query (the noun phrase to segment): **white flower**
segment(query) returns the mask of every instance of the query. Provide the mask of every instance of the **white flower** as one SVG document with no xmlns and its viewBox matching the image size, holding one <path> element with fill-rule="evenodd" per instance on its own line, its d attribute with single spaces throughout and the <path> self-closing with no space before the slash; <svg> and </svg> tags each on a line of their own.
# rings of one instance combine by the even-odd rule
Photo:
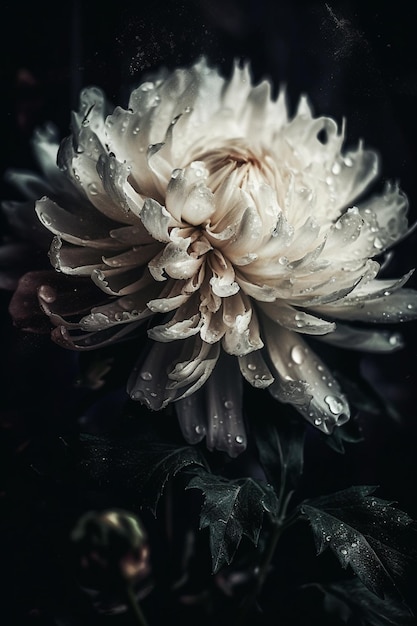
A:
<svg viewBox="0 0 417 626">
<path fill-rule="evenodd" d="M 53 339 L 73 349 L 92 349 L 124 338 L 146 320 L 152 347 L 143 350 L 127 385 L 130 396 L 158 410 L 174 400 L 184 436 L 191 443 L 206 437 L 208 447 L 226 451 L 233 457 L 245 448 L 246 438 L 241 409 L 241 374 L 253 387 L 268 388 L 276 399 L 294 405 L 305 418 L 328 434 L 349 419 L 349 405 L 336 380 L 302 337 L 308 335 L 340 347 L 385 352 L 401 347 L 395 334 L 346 325 L 345 321 L 373 323 L 404 321 L 416 317 L 417 297 L 414 291 L 401 289 L 409 275 L 397 280 L 378 280 L 379 263 L 374 260 L 407 232 L 407 199 L 396 185 L 387 184 L 383 192 L 366 200 L 357 200 L 378 173 L 378 155 L 362 146 L 342 152 L 343 132 L 330 117 L 314 118 L 306 99 L 302 97 L 296 114 L 289 119 L 283 91 L 276 100 L 271 99 L 269 81 L 253 87 L 248 69 L 236 66 L 229 81 L 201 61 L 191 68 L 160 75 L 132 91 L 127 110 L 118 107 L 106 118 L 108 105 L 98 88 L 82 91 L 80 109 L 73 117 L 72 134 L 60 147 L 57 163 L 67 180 L 61 201 L 57 174 L 50 175 L 56 202 L 45 196 L 35 207 L 41 222 L 55 235 L 49 256 L 56 270 L 72 276 L 90 277 L 99 289 L 91 289 L 79 304 L 76 293 L 40 289 L 39 299 L 55 326 Z M 52 149 L 43 156 L 53 159 Z"/>
</svg>

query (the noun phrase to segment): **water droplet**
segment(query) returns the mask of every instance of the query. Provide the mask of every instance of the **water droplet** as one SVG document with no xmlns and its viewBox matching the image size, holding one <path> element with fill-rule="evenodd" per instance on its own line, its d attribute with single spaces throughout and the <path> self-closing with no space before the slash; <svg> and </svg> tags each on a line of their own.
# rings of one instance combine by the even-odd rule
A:
<svg viewBox="0 0 417 626">
<path fill-rule="evenodd" d="M 341 171 L 341 167 L 340 163 L 336 162 L 333 165 L 331 170 L 334 175 L 338 175 Z"/>
<path fill-rule="evenodd" d="M 413 307 L 413 305 L 412 304 L 408 304 L 407 307 L 407 309 L 411 310 Z"/>
<path fill-rule="evenodd" d="M 289 259 L 287 257 L 283 256 L 279 258 L 279 264 L 283 266 L 287 266 L 289 262 Z"/>
<path fill-rule="evenodd" d="M 304 356 L 302 348 L 299 346 L 294 346 L 291 350 L 290 356 L 294 363 L 301 365 L 304 361 Z"/>
<path fill-rule="evenodd" d="M 400 344 L 401 342 L 401 338 L 399 334 L 394 334 L 390 336 L 389 340 L 389 344 L 394 346 Z"/>
<path fill-rule="evenodd" d="M 344 162 L 347 167 L 352 167 L 353 165 L 353 159 L 352 161 L 351 157 L 348 156 L 344 158 Z"/>
<path fill-rule="evenodd" d="M 236 435 L 235 439 L 236 443 L 241 444 L 245 443 L 244 442 L 244 440 L 243 436 L 239 435 Z"/>
<path fill-rule="evenodd" d="M 195 430 L 195 431 L 197 434 L 201 434 L 205 433 L 205 430 L 204 426 L 200 425 L 196 425 Z"/>
<path fill-rule="evenodd" d="M 87 188 L 91 195 L 97 195 L 98 193 L 98 189 L 96 184 L 94 183 L 90 183 L 87 187 Z"/>
<path fill-rule="evenodd" d="M 224 402 L 224 407 L 227 409 L 232 409 L 233 407 L 233 402 L 229 400 L 228 400 Z"/>
<path fill-rule="evenodd" d="M 321 425 L 323 421 L 322 418 L 318 417 L 316 419 L 315 417 L 314 423 L 316 426 L 320 426 Z"/>
<path fill-rule="evenodd" d="M 154 83 L 149 81 L 144 83 L 138 88 L 143 92 L 147 92 L 152 90 L 153 88 L 154 90 Z"/>
<path fill-rule="evenodd" d="M 348 551 L 346 549 L 342 548 L 341 550 L 341 554 L 346 555 L 348 554 Z"/>
<path fill-rule="evenodd" d="M 47 285 L 42 285 L 39 289 L 39 296 L 46 302 L 51 303 L 55 301 L 57 296 L 55 290 L 51 287 Z"/>
<path fill-rule="evenodd" d="M 255 371 L 257 368 L 255 364 L 249 363 L 247 366 L 247 368 L 251 371 Z"/>
<path fill-rule="evenodd" d="M 342 412 L 344 408 L 344 404 L 343 403 L 340 399 L 335 396 L 331 395 L 327 395 L 324 399 L 330 410 L 334 415 L 338 415 Z"/>
<path fill-rule="evenodd" d="M 331 541 L 331 536 L 329 535 L 328 534 L 325 538 L 326 541 L 329 542 Z"/>
<path fill-rule="evenodd" d="M 41 212 L 39 215 L 39 217 L 41 221 L 44 225 L 48 227 L 49 226 L 53 223 L 52 222 L 51 218 L 47 215 L 45 213 Z"/>
<path fill-rule="evenodd" d="M 376 237 L 373 242 L 374 247 L 378 249 L 382 249 L 383 247 L 383 243 L 380 238 Z"/>
<path fill-rule="evenodd" d="M 152 374 L 150 372 L 146 371 L 142 372 L 141 372 L 140 376 L 144 381 L 148 381 L 152 380 Z"/>
</svg>

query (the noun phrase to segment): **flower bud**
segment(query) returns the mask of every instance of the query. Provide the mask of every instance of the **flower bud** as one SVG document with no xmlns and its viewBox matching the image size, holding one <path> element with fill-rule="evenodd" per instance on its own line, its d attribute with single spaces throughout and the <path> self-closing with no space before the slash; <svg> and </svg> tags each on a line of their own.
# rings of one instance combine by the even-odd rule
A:
<svg viewBox="0 0 417 626">
<path fill-rule="evenodd" d="M 95 606 L 100 612 L 117 613 L 126 610 L 125 599 L 125 592 L 128 586 L 132 587 L 139 600 L 150 590 L 149 579 L 150 570 L 149 549 L 146 533 L 139 519 L 130 512 L 115 509 L 101 512 L 91 511 L 82 516 L 71 533 L 71 538 L 76 551 L 75 555 L 77 574 L 81 586 L 92 598 Z"/>
</svg>

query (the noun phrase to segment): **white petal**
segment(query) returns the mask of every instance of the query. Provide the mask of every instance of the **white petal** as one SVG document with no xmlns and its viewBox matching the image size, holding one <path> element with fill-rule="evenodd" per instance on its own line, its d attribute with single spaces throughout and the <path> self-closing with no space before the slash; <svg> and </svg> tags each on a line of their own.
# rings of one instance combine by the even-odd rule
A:
<svg viewBox="0 0 417 626">
<path fill-rule="evenodd" d="M 344 325 L 338 324 L 336 330 L 332 333 L 328 335 L 320 337 L 321 340 L 332 345 L 353 350 L 357 350 L 376 353 L 395 351 L 402 348 L 404 344 L 400 335 L 394 332 L 389 332 L 359 329 Z"/>
<path fill-rule="evenodd" d="M 187 196 L 182 208 L 182 219 L 190 224 L 195 225 L 203 224 L 210 218 L 214 211 L 214 199 L 212 191 L 209 188 L 202 184 L 197 184 L 192 187 Z"/>
<path fill-rule="evenodd" d="M 288 329 L 301 333 L 316 335 L 324 335 L 331 332 L 335 329 L 335 323 L 326 321 L 300 310 L 295 309 L 280 301 L 272 303 L 260 303 L 260 309 L 273 321 Z"/>
<path fill-rule="evenodd" d="M 338 319 L 343 319 L 368 322 L 387 323 L 396 323 L 416 319 L 417 315 L 417 292 L 409 289 L 403 289 L 395 293 L 375 299 L 362 299 L 358 302 L 354 300 L 345 300 L 340 303 L 331 303 L 313 308 L 317 311 Z"/>
<path fill-rule="evenodd" d="M 232 457 L 236 457 L 246 449 L 247 440 L 242 413 L 242 387 L 241 378 L 235 358 L 223 355 L 205 387 L 207 409 L 207 446 L 210 450 L 214 449 L 227 452 Z"/>
<path fill-rule="evenodd" d="M 255 388 L 265 388 L 272 384 L 274 380 L 274 378 L 271 373 L 263 358 L 261 350 L 257 350 L 246 355 L 240 356 L 238 360 L 241 373 L 246 380 Z"/>
<path fill-rule="evenodd" d="M 145 202 L 140 215 L 141 220 L 146 229 L 156 241 L 166 242 L 170 242 L 170 233 L 169 229 L 177 225 L 177 223 L 166 209 L 153 199 L 147 198 Z"/>
<path fill-rule="evenodd" d="M 272 395 L 281 401 L 293 404 L 298 411 L 309 421 L 324 432 L 331 433 L 335 426 L 340 426 L 348 420 L 350 415 L 349 407 L 345 397 L 341 392 L 337 382 L 326 367 L 301 339 L 297 334 L 278 326 L 266 318 L 264 339 L 274 368 L 273 374 L 276 375 L 276 380 L 269 388 Z"/>
<path fill-rule="evenodd" d="M 176 340 L 181 340 L 199 333 L 201 322 L 199 314 L 195 314 L 189 319 L 178 321 L 175 319 L 163 325 L 155 326 L 148 330 L 148 335 L 151 339 L 162 342 L 168 342 Z"/>
<path fill-rule="evenodd" d="M 201 441 L 206 434 L 207 428 L 207 419 L 204 392 L 204 388 L 197 391 L 187 398 L 175 401 L 175 408 L 182 433 L 187 442 L 193 445 Z"/>
<path fill-rule="evenodd" d="M 64 240 L 70 243 L 91 247 L 107 249 L 115 249 L 120 248 L 120 244 L 109 237 L 108 234 L 109 225 L 105 220 L 95 216 L 86 214 L 80 215 L 75 215 L 70 213 L 48 198 L 44 197 L 36 203 L 36 212 L 42 224 L 53 233 L 58 235 Z"/>
</svg>

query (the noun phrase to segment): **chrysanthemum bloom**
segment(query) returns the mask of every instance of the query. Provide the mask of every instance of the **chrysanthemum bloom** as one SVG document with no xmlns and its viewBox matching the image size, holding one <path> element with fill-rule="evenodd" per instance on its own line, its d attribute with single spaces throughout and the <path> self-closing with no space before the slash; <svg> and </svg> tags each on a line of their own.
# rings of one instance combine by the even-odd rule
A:
<svg viewBox="0 0 417 626">
<path fill-rule="evenodd" d="M 337 346 L 384 352 L 401 346 L 396 334 L 349 326 L 344 322 L 398 322 L 416 317 L 417 292 L 401 288 L 410 275 L 397 280 L 377 280 L 379 265 L 374 259 L 407 233 L 407 201 L 396 185 L 387 184 L 382 194 L 354 203 L 378 173 L 378 155 L 362 146 L 342 152 L 343 133 L 329 117 L 314 118 L 306 99 L 302 97 L 295 116 L 289 118 L 283 92 L 273 101 L 267 80 L 253 87 L 248 69 L 236 66 L 229 81 L 201 61 L 191 68 L 158 75 L 153 82 L 146 82 L 132 92 L 127 109 L 116 107 L 111 115 L 102 93 L 96 87 L 82 91 L 79 113 L 74 113 L 71 136 L 62 143 L 58 153 L 58 169 L 53 169 L 54 144 L 42 135 L 37 144 L 53 193 L 35 203 L 39 220 L 55 235 L 49 255 L 55 270 L 74 277 L 65 289 L 42 285 L 38 291 L 40 303 L 54 325 L 53 339 L 67 347 L 86 351 L 134 336 L 138 326 L 146 322 L 150 341 L 148 346 L 138 345 L 139 360 L 127 383 L 130 396 L 157 410 L 174 401 L 184 436 L 191 444 L 206 437 L 208 447 L 223 450 L 234 456 L 245 449 L 246 438 L 241 409 L 242 375 L 253 387 L 267 388 L 277 400 L 294 405 L 306 419 L 326 433 L 349 420 L 349 404 L 331 373 L 310 348 L 304 337 L 310 335 Z M 42 283 L 43 275 L 28 281 Z"/>
</svg>

